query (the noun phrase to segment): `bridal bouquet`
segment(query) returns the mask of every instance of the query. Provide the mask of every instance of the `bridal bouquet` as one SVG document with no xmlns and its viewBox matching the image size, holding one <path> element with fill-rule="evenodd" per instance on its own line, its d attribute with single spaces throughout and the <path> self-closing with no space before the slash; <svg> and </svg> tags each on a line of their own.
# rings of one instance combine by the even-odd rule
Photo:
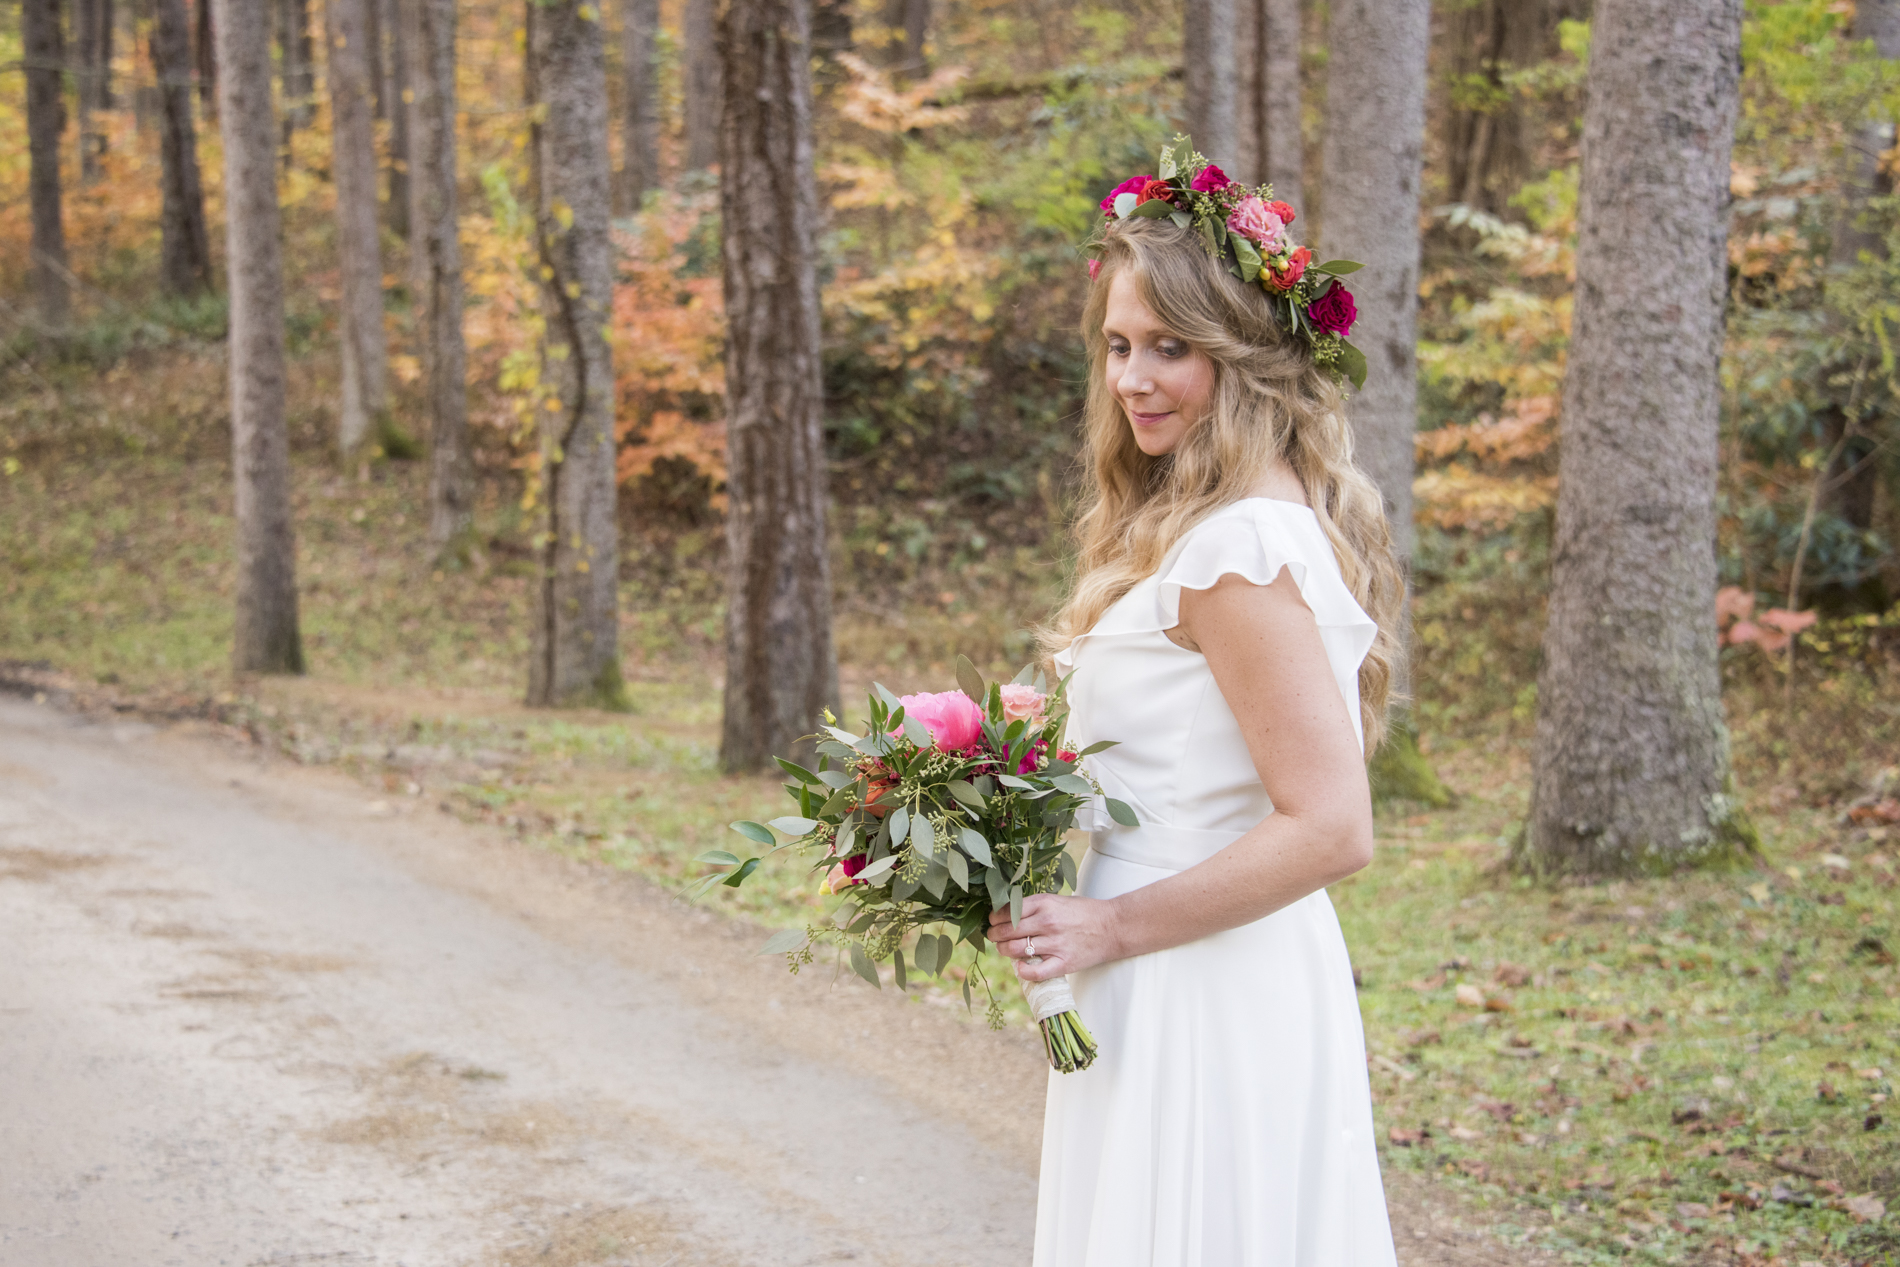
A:
<svg viewBox="0 0 1900 1267">
<path fill-rule="evenodd" d="M 765 823 L 737 821 L 732 830 L 770 852 L 793 848 L 812 855 L 823 892 L 843 898 L 829 925 L 780 932 L 766 944 L 765 953 L 786 953 L 793 971 L 812 960 L 815 943 L 839 944 L 856 973 L 879 986 L 878 962 L 889 959 L 899 988 L 907 988 L 911 971 L 941 975 L 961 942 L 980 952 L 992 912 L 1008 906 L 1015 923 L 1026 895 L 1059 892 L 1075 883 L 1075 864 L 1063 845 L 1081 807 L 1100 790 L 1078 767 L 1079 758 L 1113 745 L 1110 740 L 1073 753 L 1063 746 L 1066 680 L 1051 690 L 1027 668 L 1011 683 L 986 683 L 967 658 L 958 657 L 959 691 L 896 697 L 879 685 L 870 696 L 867 733 L 856 735 L 829 723 L 814 738 L 817 770 L 778 757 L 798 813 Z M 1066 978 L 1024 984 L 1052 1066 L 1066 1073 L 1089 1066 L 1096 1044 L 1077 1014 Z M 764 861 L 716 849 L 699 858 L 717 869 L 699 882 L 701 892 L 718 884 L 739 887 Z M 1001 1011 L 974 952 L 962 986 L 966 1007 L 971 1004 L 971 977 L 983 981 L 991 1025 L 1001 1025 Z M 1128 805 L 1109 797 L 1105 807 L 1117 823 L 1136 824 Z M 908 964 L 903 947 L 915 932 Z"/>
</svg>

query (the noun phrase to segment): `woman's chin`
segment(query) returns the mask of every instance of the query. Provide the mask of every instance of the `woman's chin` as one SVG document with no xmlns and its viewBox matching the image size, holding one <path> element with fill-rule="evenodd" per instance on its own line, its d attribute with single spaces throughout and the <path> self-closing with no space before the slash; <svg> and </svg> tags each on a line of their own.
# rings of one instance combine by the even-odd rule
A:
<svg viewBox="0 0 1900 1267">
<path fill-rule="evenodd" d="M 1179 436 L 1170 431 L 1150 431 L 1136 426 L 1133 430 L 1138 448 L 1148 457 L 1160 457 L 1169 455 L 1178 444 Z"/>
</svg>

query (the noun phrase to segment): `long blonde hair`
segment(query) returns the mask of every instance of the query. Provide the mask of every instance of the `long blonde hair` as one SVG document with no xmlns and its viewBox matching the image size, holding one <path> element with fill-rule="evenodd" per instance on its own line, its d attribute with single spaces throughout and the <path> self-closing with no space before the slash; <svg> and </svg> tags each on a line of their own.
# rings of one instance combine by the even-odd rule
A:
<svg viewBox="0 0 1900 1267">
<path fill-rule="evenodd" d="M 1359 694 L 1368 755 L 1383 737 L 1386 707 L 1401 646 L 1397 637 L 1404 594 L 1379 490 L 1355 464 L 1343 399 L 1330 371 L 1315 362 L 1308 347 L 1275 321 L 1262 288 L 1242 283 L 1207 253 L 1199 234 L 1164 220 L 1126 219 L 1111 225 L 1081 324 L 1091 365 L 1082 460 L 1092 478 L 1076 527 L 1080 553 L 1075 588 L 1045 641 L 1053 650 L 1089 629 L 1111 605 L 1154 571 L 1181 536 L 1209 515 L 1250 495 L 1276 460 L 1290 465 L 1334 550 L 1345 584 L 1378 626 L 1378 635 L 1359 672 Z M 1169 456 L 1151 457 L 1139 450 L 1122 406 L 1106 383 L 1104 320 L 1111 284 L 1126 269 L 1145 303 L 1166 327 L 1213 362 L 1214 380 L 1209 407 Z"/>
</svg>

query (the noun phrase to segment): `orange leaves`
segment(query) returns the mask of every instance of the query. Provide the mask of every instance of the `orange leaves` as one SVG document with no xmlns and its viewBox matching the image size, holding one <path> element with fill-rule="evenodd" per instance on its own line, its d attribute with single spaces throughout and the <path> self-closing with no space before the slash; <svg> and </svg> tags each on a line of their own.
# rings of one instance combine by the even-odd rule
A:
<svg viewBox="0 0 1900 1267">
<path fill-rule="evenodd" d="M 1513 400 L 1510 413 L 1498 420 L 1486 413 L 1473 423 L 1420 432 L 1415 437 L 1415 450 L 1420 461 L 1443 460 L 1462 453 L 1483 461 L 1501 462 L 1528 461 L 1545 455 L 1556 441 L 1555 419 L 1559 406 L 1558 398 L 1550 395 Z"/>
<path fill-rule="evenodd" d="M 1513 401 L 1512 411 L 1499 420 L 1483 414 L 1476 422 L 1419 432 L 1414 441 L 1420 464 L 1443 463 L 1423 470 L 1413 483 L 1418 512 L 1445 528 L 1503 529 L 1520 515 L 1545 510 L 1554 503 L 1557 479 L 1550 471 L 1556 439 L 1557 396 L 1543 395 Z"/>
<path fill-rule="evenodd" d="M 1752 643 L 1768 654 L 1776 654 L 1785 650 L 1794 636 L 1815 624 L 1819 617 L 1812 611 L 1798 612 L 1774 607 L 1754 618 L 1755 596 L 1736 587 L 1722 587 L 1716 595 L 1716 617 L 1719 629 L 1718 645 L 1731 646 Z"/>
<path fill-rule="evenodd" d="M 851 75 L 843 90 L 839 110 L 842 116 L 874 132 L 897 134 L 963 121 L 968 110 L 960 106 L 940 106 L 928 104 L 969 74 L 965 67 L 945 67 L 908 89 L 895 87 L 890 72 L 873 66 L 853 53 L 838 53 L 835 60 Z"/>
</svg>

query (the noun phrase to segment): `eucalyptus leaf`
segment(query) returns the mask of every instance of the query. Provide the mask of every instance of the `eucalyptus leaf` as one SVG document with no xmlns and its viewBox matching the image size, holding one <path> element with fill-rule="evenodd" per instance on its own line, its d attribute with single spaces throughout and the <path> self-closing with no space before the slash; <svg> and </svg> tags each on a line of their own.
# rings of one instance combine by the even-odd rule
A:
<svg viewBox="0 0 1900 1267">
<path fill-rule="evenodd" d="M 1038 671 L 1033 663 L 1024 666 L 1011 681 L 1013 685 L 1033 685 Z"/>
<path fill-rule="evenodd" d="M 821 755 L 842 761 L 850 761 L 858 755 L 855 750 L 846 744 L 835 739 L 824 739 L 817 744 L 815 750 Z"/>
<path fill-rule="evenodd" d="M 1087 779 L 1077 774 L 1068 773 L 1054 776 L 1050 781 L 1057 789 L 1074 795 L 1086 797 L 1094 794 L 1094 789 Z"/>
<path fill-rule="evenodd" d="M 956 674 L 960 690 L 974 702 L 981 706 L 985 701 L 987 694 L 987 687 L 981 674 L 967 656 L 959 655 L 956 661 Z"/>
<path fill-rule="evenodd" d="M 901 843 L 909 837 L 911 816 L 907 808 L 900 806 L 892 812 L 888 820 L 890 833 L 894 848 L 901 848 Z"/>
<path fill-rule="evenodd" d="M 1030 791 L 1036 790 L 1034 785 L 1015 775 L 999 775 L 997 780 L 1005 786 L 1021 790 Z"/>
<path fill-rule="evenodd" d="M 1009 886 L 1005 877 L 998 870 L 990 870 L 985 873 L 984 879 L 989 894 L 992 910 L 999 909 L 1009 901 Z"/>
<path fill-rule="evenodd" d="M 860 945 L 853 943 L 849 949 L 851 966 L 856 973 L 881 990 L 881 982 L 875 966 L 865 951 Z"/>
<path fill-rule="evenodd" d="M 1133 217 L 1155 219 L 1180 213 L 1175 210 L 1172 203 L 1160 198 L 1152 198 L 1137 206 L 1132 213 Z"/>
<path fill-rule="evenodd" d="M 803 783 L 809 784 L 818 781 L 819 776 L 802 766 L 780 757 L 774 757 L 777 764 L 789 775 Z"/>
<path fill-rule="evenodd" d="M 947 788 L 952 798 L 964 806 L 980 812 L 985 809 L 984 799 L 971 783 L 960 779 L 950 781 Z"/>
<path fill-rule="evenodd" d="M 945 854 L 944 859 L 951 881 L 966 892 L 971 888 L 967 862 L 963 854 L 953 849 Z"/>
<path fill-rule="evenodd" d="M 922 886 L 936 901 L 942 901 L 949 876 L 948 868 L 943 861 L 933 859 L 927 868 L 922 879 Z"/>
<path fill-rule="evenodd" d="M 899 989 L 907 991 L 908 987 L 904 957 L 901 948 L 893 951 L 893 962 L 895 983 Z"/>
<path fill-rule="evenodd" d="M 730 823 L 730 829 L 761 845 L 772 846 L 776 844 L 776 839 L 769 828 L 762 824 L 748 820 L 741 820 Z"/>
<path fill-rule="evenodd" d="M 820 773 L 816 776 L 817 780 L 827 787 L 835 790 L 850 786 L 857 781 L 858 775 L 842 770 L 828 770 Z"/>
<path fill-rule="evenodd" d="M 1320 264 L 1311 271 L 1339 276 L 1349 275 L 1361 269 L 1365 266 L 1358 262 L 1341 259 Z"/>
<path fill-rule="evenodd" d="M 986 866 L 995 865 L 990 845 L 982 834 L 968 827 L 962 827 L 959 832 L 959 842 L 964 850 L 972 859 Z"/>
<path fill-rule="evenodd" d="M 1127 218 L 1135 208 L 1138 194 L 1126 191 L 1114 197 L 1113 210 L 1116 218 Z"/>
<path fill-rule="evenodd" d="M 720 866 L 734 866 L 738 864 L 739 858 L 728 851 L 715 849 L 707 851 L 697 856 L 694 860 L 696 862 Z"/>
<path fill-rule="evenodd" d="M 764 955 L 789 953 L 804 947 L 808 942 L 808 936 L 804 929 L 785 929 L 774 933 L 767 941 L 758 953 Z"/>
<path fill-rule="evenodd" d="M 892 884 L 891 893 L 891 898 L 894 902 L 902 903 L 910 900 L 920 886 L 916 881 L 906 879 L 899 874 Z"/>
<path fill-rule="evenodd" d="M 1121 826 L 1134 827 L 1139 825 L 1139 820 L 1131 808 L 1123 801 L 1110 797 L 1105 797 L 1105 806 L 1112 819 Z"/>
<path fill-rule="evenodd" d="M 873 689 L 875 693 L 888 709 L 895 711 L 902 709 L 902 705 L 899 699 L 880 683 L 873 682 Z"/>
<path fill-rule="evenodd" d="M 773 820 L 767 825 L 788 836 L 802 837 L 811 834 L 819 825 L 816 821 L 806 818 L 790 816 L 784 816 Z"/>
<path fill-rule="evenodd" d="M 1072 890 L 1076 885 L 1077 871 L 1073 856 L 1065 851 L 1058 860 L 1058 872 L 1062 885 Z"/>
<path fill-rule="evenodd" d="M 898 855 L 891 854 L 869 864 L 860 870 L 854 878 L 867 881 L 875 880 L 892 870 L 898 861 Z"/>
<path fill-rule="evenodd" d="M 1011 925 L 1020 925 L 1022 912 L 1023 894 L 1022 886 L 1018 884 L 1012 884 L 1009 894 L 1010 921 Z"/>
<path fill-rule="evenodd" d="M 1077 757 L 1085 757 L 1108 749 L 1118 745 L 1120 741 L 1104 740 L 1092 744 L 1080 751 Z"/>
<path fill-rule="evenodd" d="M 846 811 L 851 806 L 853 794 L 849 789 L 840 789 L 827 798 L 815 813 L 817 817 L 829 820 Z"/>
<path fill-rule="evenodd" d="M 836 835 L 834 845 L 838 857 L 849 857 L 855 850 L 860 832 L 858 821 L 852 820 L 843 824 Z"/>
<path fill-rule="evenodd" d="M 758 869 L 763 860 L 757 857 L 746 860 L 735 872 L 723 879 L 722 883 L 729 887 L 738 887 Z"/>
<path fill-rule="evenodd" d="M 1177 227 L 1186 228 L 1192 224 L 1192 217 L 1186 211 L 1176 210 L 1171 212 L 1170 218 Z"/>
<path fill-rule="evenodd" d="M 912 818 L 910 837 L 913 849 L 921 856 L 928 857 L 934 856 L 937 852 L 936 832 L 934 826 L 927 817 L 920 813 Z"/>
<path fill-rule="evenodd" d="M 1340 354 L 1335 364 L 1346 376 L 1356 391 L 1362 389 L 1368 372 L 1368 366 L 1366 358 L 1362 352 L 1342 338 Z"/>
<path fill-rule="evenodd" d="M 962 989 L 963 999 L 966 1005 L 966 1012 L 973 1011 L 972 989 L 969 977 L 966 975 L 962 983 Z"/>
</svg>

